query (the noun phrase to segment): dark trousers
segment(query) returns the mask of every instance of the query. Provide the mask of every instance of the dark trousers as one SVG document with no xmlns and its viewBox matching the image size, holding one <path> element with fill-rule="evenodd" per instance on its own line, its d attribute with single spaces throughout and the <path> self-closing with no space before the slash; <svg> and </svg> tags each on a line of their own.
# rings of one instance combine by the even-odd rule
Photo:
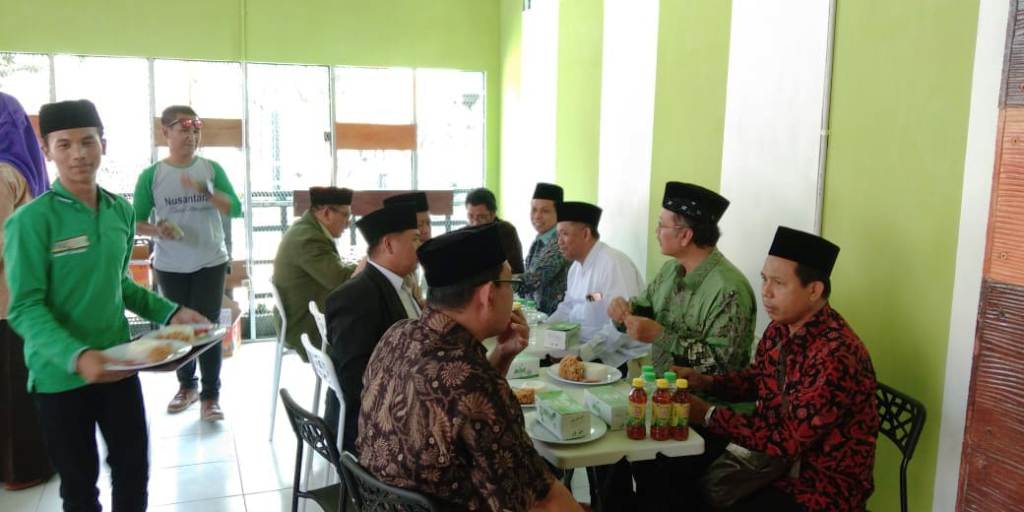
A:
<svg viewBox="0 0 1024 512">
<path fill-rule="evenodd" d="M 99 473 L 99 464 L 96 437 L 96 426 L 100 429 L 108 449 L 107 462 L 111 468 L 113 512 L 145 511 L 147 504 L 147 488 L 149 468 L 146 417 L 140 381 L 136 375 L 113 383 L 95 384 L 60 393 L 36 393 L 34 397 L 51 458 L 61 478 L 60 492 L 65 512 L 97 512 L 101 510 L 96 484 Z"/>
<path fill-rule="evenodd" d="M 28 372 L 24 362 L 23 341 L 13 330 L 6 320 L 0 320 L 0 481 L 10 484 L 22 484 L 48 479 L 55 473 L 49 461 L 37 412 L 27 388 Z"/>
<path fill-rule="evenodd" d="M 156 271 L 160 290 L 166 298 L 181 305 L 195 310 L 215 324 L 219 319 L 222 302 L 227 262 L 190 273 L 180 273 Z M 202 375 L 202 384 L 201 399 L 208 400 L 219 399 L 220 375 L 222 360 L 222 351 L 214 347 L 200 355 L 198 359 Z M 195 389 L 199 386 L 196 377 L 196 363 L 194 359 L 177 370 L 177 377 L 182 388 Z"/>
<path fill-rule="evenodd" d="M 629 463 L 624 458 L 616 464 L 594 468 L 598 484 L 596 489 L 591 489 L 592 499 L 599 498 L 605 511 L 636 511 L 659 510 L 690 511 L 702 510 L 702 500 L 697 483 L 707 468 L 724 450 L 728 443 L 726 439 L 699 429 L 698 433 L 705 439 L 705 451 L 702 455 L 683 457 L 668 457 L 658 454 L 654 460 Z"/>
</svg>

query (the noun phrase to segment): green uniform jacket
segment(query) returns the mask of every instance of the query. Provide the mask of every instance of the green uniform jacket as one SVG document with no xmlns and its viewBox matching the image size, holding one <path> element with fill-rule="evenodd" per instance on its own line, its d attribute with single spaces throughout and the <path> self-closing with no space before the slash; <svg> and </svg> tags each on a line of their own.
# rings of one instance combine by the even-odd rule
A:
<svg viewBox="0 0 1024 512">
<path fill-rule="evenodd" d="M 350 278 L 356 267 L 342 264 L 335 242 L 326 232 L 311 212 L 307 212 L 289 228 L 281 240 L 274 262 L 272 281 L 279 291 L 287 320 L 286 344 L 296 350 L 305 361 L 306 355 L 300 341 L 300 334 L 307 333 L 314 345 L 320 346 L 321 338 L 313 318 L 308 309 L 309 300 L 314 300 L 322 312 L 329 293 Z M 278 331 L 280 331 L 279 312 L 275 309 L 275 318 Z"/>
<path fill-rule="evenodd" d="M 128 265 L 135 232 L 134 208 L 126 200 L 98 187 L 97 209 L 93 211 L 73 196 L 57 180 L 51 190 L 16 211 L 6 222 L 4 252 L 10 291 L 9 322 L 24 340 L 29 392 L 56 393 L 83 387 L 87 383 L 74 371 L 78 355 L 86 349 L 104 349 L 129 341 L 130 333 L 125 313 L 126 308 L 151 321 L 165 324 L 176 310 L 176 305 L 135 284 L 128 275 Z"/>
</svg>

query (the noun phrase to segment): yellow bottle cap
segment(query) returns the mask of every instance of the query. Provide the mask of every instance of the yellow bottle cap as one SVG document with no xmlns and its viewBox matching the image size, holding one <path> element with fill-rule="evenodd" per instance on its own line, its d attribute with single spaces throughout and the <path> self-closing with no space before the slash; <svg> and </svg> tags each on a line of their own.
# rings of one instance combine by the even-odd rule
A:
<svg viewBox="0 0 1024 512">
<path fill-rule="evenodd" d="M 677 379 L 676 382 L 676 387 L 682 389 L 684 389 L 688 388 L 688 383 L 687 379 Z"/>
<path fill-rule="evenodd" d="M 632 381 L 632 386 L 635 387 L 639 388 L 643 388 L 644 384 L 644 382 L 642 378 L 634 378 Z"/>
<path fill-rule="evenodd" d="M 667 389 L 668 387 L 668 382 L 667 380 L 662 378 L 657 380 L 657 388 L 660 389 Z"/>
</svg>

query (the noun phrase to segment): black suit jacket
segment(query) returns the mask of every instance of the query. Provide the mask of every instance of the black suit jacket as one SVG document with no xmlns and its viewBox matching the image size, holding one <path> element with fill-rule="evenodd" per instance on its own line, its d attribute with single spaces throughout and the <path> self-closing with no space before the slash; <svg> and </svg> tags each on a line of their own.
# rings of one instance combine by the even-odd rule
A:
<svg viewBox="0 0 1024 512">
<path fill-rule="evenodd" d="M 327 336 L 330 341 L 328 351 L 338 375 L 346 408 L 346 428 L 345 437 L 354 440 L 356 433 L 354 426 L 360 409 L 360 398 L 363 387 L 362 378 L 371 355 L 383 334 L 396 322 L 408 318 L 393 284 L 375 267 L 368 262 L 364 270 L 331 292 L 326 303 Z"/>
</svg>

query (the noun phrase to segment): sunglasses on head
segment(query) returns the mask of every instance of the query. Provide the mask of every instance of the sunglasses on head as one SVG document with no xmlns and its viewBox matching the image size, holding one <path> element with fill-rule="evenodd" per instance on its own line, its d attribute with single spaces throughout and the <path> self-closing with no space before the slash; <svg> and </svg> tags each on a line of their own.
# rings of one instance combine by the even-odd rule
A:
<svg viewBox="0 0 1024 512">
<path fill-rule="evenodd" d="M 197 118 L 184 118 L 178 119 L 168 125 L 169 128 L 178 125 L 182 126 L 185 130 L 194 129 L 199 130 L 203 128 L 203 122 L 200 118 L 196 117 Z"/>
</svg>

